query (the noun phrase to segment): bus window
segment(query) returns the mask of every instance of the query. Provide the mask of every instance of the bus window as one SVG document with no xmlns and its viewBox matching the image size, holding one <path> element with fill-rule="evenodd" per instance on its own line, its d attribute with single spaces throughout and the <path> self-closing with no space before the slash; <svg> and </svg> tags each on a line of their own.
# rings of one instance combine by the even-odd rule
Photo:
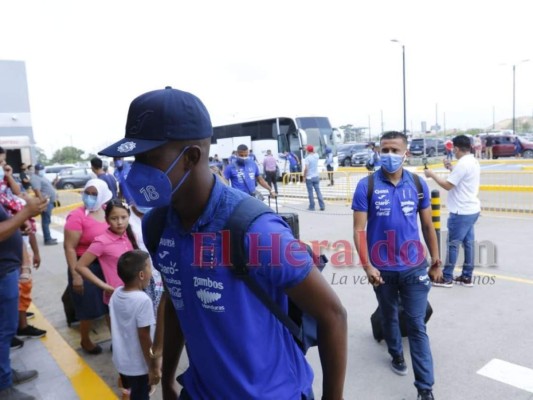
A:
<svg viewBox="0 0 533 400">
<path fill-rule="evenodd" d="M 293 120 L 289 118 L 279 118 L 279 130 L 280 135 L 298 134 L 297 133 L 297 128 Z"/>
<path fill-rule="evenodd" d="M 258 133 L 255 139 L 257 140 L 276 139 L 278 135 L 277 132 L 276 121 L 274 118 L 269 120 L 259 121 L 258 126 Z M 252 140 L 254 139 L 252 136 Z"/>
<path fill-rule="evenodd" d="M 289 145 L 290 151 L 297 155 L 300 160 L 301 158 L 301 148 L 300 139 L 297 134 L 292 134 L 287 136 L 287 137 L 289 141 Z"/>
<path fill-rule="evenodd" d="M 328 119 L 325 117 L 303 117 L 301 118 L 297 118 L 296 120 L 300 128 L 305 130 L 307 137 L 307 144 L 313 145 L 315 151 L 321 159 L 325 157 L 325 150 L 327 146 L 332 146 L 329 139 L 332 133 L 332 129 Z"/>
<path fill-rule="evenodd" d="M 289 144 L 287 138 L 287 136 L 283 135 L 279 135 L 277 139 L 278 145 L 278 154 L 281 154 L 285 152 L 285 151 L 289 151 Z"/>
</svg>

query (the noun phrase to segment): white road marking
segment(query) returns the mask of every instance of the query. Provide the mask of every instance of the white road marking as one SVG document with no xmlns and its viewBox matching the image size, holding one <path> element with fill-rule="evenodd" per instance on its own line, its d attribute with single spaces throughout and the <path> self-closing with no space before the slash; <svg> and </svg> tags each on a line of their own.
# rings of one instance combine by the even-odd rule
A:
<svg viewBox="0 0 533 400">
<path fill-rule="evenodd" d="M 531 393 L 533 393 L 533 369 L 528 368 L 498 359 L 493 359 L 478 371 L 476 372 L 481 375 L 509 385 L 513 386 Z"/>
</svg>

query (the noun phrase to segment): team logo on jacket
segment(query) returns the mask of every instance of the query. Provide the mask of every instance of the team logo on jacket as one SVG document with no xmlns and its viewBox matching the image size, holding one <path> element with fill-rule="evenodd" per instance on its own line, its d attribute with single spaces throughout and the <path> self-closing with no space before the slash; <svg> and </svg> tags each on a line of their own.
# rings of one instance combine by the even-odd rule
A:
<svg viewBox="0 0 533 400">
<path fill-rule="evenodd" d="M 195 288 L 199 288 L 196 292 L 197 297 L 200 301 L 203 308 L 215 312 L 225 312 L 225 306 L 221 305 L 213 304 L 218 302 L 222 297 L 222 293 L 218 292 L 224 290 L 224 286 L 223 283 L 212 279 L 208 277 L 207 278 L 199 277 L 193 277 L 193 284 Z"/>
</svg>

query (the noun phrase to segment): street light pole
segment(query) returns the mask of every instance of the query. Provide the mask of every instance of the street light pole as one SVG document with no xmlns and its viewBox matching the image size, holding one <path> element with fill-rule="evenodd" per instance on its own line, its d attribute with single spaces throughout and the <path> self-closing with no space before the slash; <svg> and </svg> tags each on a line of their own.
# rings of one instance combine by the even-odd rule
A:
<svg viewBox="0 0 533 400">
<path fill-rule="evenodd" d="M 512 121 L 513 135 L 516 135 L 516 123 L 515 114 L 516 94 L 515 82 L 516 70 L 516 65 L 517 65 L 530 61 L 529 59 L 525 59 L 516 64 L 513 64 L 513 96 L 512 117 Z"/>
<path fill-rule="evenodd" d="M 406 122 L 406 79 L 405 58 L 405 47 L 402 43 L 402 51 L 403 81 L 403 132 L 406 136 L 407 135 Z"/>
<path fill-rule="evenodd" d="M 402 60 L 403 82 L 403 133 L 407 136 L 406 119 L 406 75 L 405 54 L 405 45 L 396 39 L 392 39 L 391 41 L 399 44 L 402 46 Z"/>
</svg>

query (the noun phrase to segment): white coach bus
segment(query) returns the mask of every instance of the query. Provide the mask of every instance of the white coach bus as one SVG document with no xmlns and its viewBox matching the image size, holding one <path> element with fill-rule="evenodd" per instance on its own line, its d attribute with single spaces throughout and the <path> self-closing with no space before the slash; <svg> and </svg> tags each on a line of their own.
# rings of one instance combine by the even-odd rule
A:
<svg viewBox="0 0 533 400">
<path fill-rule="evenodd" d="M 336 156 L 336 145 L 343 142 L 343 135 L 340 130 L 332 128 L 327 117 L 279 117 L 255 119 L 214 126 L 211 144 L 210 156 L 218 155 L 220 159 L 227 161 L 234 150 L 241 144 L 247 145 L 254 153 L 262 169 L 262 163 L 267 150 L 271 150 L 272 154 L 277 158 L 280 174 L 289 173 L 289 163 L 281 156 L 286 151 L 293 152 L 301 161 L 304 156 L 305 146 L 309 144 L 313 146 L 320 159 L 319 168 L 325 170 L 324 164 L 326 147 L 330 147 Z M 338 160 L 334 157 L 335 164 Z"/>
</svg>

